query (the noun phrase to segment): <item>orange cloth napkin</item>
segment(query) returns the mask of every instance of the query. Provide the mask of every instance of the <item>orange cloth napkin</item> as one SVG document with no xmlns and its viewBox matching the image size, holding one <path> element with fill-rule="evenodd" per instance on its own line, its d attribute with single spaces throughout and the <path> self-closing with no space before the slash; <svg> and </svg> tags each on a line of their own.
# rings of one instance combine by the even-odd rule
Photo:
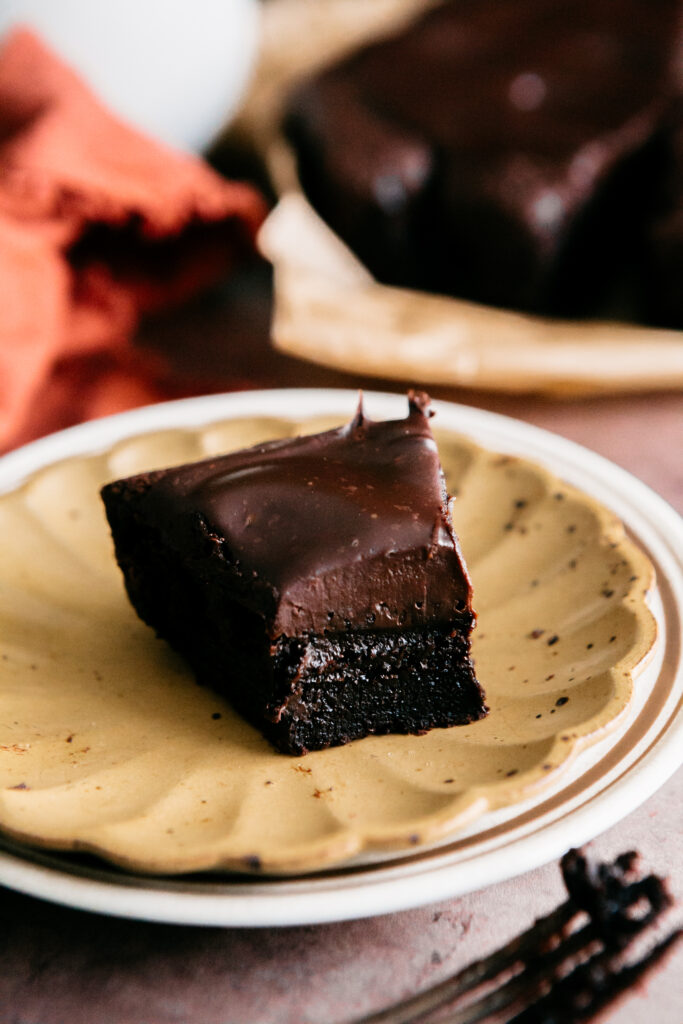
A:
<svg viewBox="0 0 683 1024">
<path fill-rule="evenodd" d="M 167 397 L 159 363 L 137 351 L 131 341 L 141 316 L 175 304 L 227 273 L 234 264 L 253 252 L 254 235 L 265 214 L 264 200 L 249 186 L 225 181 L 197 158 L 174 151 L 138 133 L 105 110 L 75 74 L 28 30 L 16 29 L 0 49 L 0 451 L 74 422 Z"/>
</svg>

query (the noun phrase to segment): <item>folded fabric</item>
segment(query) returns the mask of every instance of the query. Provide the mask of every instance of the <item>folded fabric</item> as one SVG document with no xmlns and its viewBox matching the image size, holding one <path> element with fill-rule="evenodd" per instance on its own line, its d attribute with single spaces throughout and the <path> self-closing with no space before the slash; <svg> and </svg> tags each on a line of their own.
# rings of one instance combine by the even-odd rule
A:
<svg viewBox="0 0 683 1024">
<path fill-rule="evenodd" d="M 265 202 L 250 186 L 226 181 L 199 159 L 176 152 L 144 136 L 117 119 L 98 102 L 79 78 L 27 29 L 15 29 L 0 50 L 0 451 L 76 421 L 166 397 L 158 362 L 138 353 L 131 341 L 142 316 L 176 304 L 223 276 L 254 251 L 254 237 L 265 214 Z"/>
</svg>

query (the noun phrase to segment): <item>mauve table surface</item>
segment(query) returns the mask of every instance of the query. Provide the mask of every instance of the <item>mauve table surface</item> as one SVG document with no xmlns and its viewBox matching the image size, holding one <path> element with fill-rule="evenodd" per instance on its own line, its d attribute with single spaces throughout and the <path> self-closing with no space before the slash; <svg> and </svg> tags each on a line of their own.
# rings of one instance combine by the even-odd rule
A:
<svg viewBox="0 0 683 1024">
<path fill-rule="evenodd" d="M 282 929 L 222 929 L 169 926 L 114 919 L 64 908 L 0 889 L 0 1024 L 319 1024 L 340 1024 L 429 985 L 500 945 L 560 901 L 564 892 L 556 863 L 471 895 L 411 911 L 347 923 Z M 432 388 L 432 394 L 518 417 L 588 446 L 641 478 L 676 508 L 683 511 L 683 402 L 679 393 L 555 401 Z M 268 301 L 266 283 L 256 274 L 182 314 L 157 324 L 147 338 L 172 350 L 177 364 L 210 378 L 210 388 L 300 386 L 367 387 L 400 391 L 400 385 L 350 377 L 307 365 L 270 351 L 267 341 Z M 641 852 L 646 868 L 668 875 L 674 894 L 683 901 L 683 769 L 652 798 L 589 846 L 592 857 L 609 857 L 633 847 Z M 612 1024 L 681 1024 L 683 1020 L 683 948 L 679 947 L 663 969 L 605 1017 Z"/>
</svg>

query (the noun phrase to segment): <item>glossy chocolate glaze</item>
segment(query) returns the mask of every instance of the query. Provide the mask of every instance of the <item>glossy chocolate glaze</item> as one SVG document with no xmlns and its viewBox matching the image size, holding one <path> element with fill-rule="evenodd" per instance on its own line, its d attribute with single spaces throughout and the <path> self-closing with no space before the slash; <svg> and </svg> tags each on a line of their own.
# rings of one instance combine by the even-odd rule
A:
<svg viewBox="0 0 683 1024">
<path fill-rule="evenodd" d="M 648 154 L 641 155 L 657 131 L 670 94 L 670 64 L 676 43 L 680 0 L 567 0 L 456 0 L 442 4 L 396 36 L 367 47 L 303 85 L 291 99 L 285 127 L 298 152 L 301 182 L 314 205 L 380 279 L 503 305 L 560 312 L 580 312 L 591 303 L 643 214 L 652 169 Z"/>
<path fill-rule="evenodd" d="M 443 476 L 429 422 L 428 397 L 411 393 L 407 419 L 374 423 L 366 418 L 361 407 L 349 425 L 320 434 L 277 441 L 157 474 L 149 492 L 149 506 L 157 523 L 172 530 L 174 521 L 199 516 L 225 558 L 254 589 L 268 592 L 264 606 L 271 636 L 354 629 L 408 627 L 451 620 L 470 610 L 471 589 L 453 530 Z"/>
</svg>

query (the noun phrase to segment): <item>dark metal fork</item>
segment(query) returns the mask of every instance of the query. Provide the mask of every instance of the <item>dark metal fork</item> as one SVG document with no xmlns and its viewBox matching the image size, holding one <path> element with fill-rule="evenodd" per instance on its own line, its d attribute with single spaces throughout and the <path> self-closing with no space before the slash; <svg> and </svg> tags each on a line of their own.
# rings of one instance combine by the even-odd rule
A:
<svg viewBox="0 0 683 1024">
<path fill-rule="evenodd" d="M 678 928 L 643 952 L 641 941 L 672 902 L 665 881 L 654 875 L 638 878 L 636 853 L 621 854 L 614 862 L 591 866 L 581 851 L 570 850 L 560 862 L 569 899 L 501 949 L 425 991 L 384 1010 L 358 1020 L 353 1024 L 412 1024 L 432 1018 L 438 1011 L 446 1011 L 437 1018 L 444 1024 L 576 1024 L 590 1019 L 653 970 L 683 936 L 683 929 Z"/>
</svg>

